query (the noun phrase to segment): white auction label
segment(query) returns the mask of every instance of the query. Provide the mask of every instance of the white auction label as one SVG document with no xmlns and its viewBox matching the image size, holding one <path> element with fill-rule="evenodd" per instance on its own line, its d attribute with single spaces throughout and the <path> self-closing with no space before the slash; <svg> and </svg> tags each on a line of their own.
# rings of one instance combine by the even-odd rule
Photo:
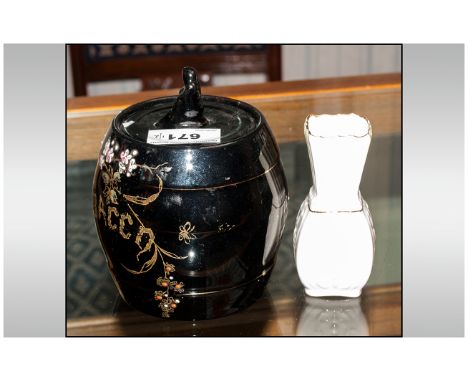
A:
<svg viewBox="0 0 468 382">
<path fill-rule="evenodd" d="M 200 128 L 188 128 L 184 129 L 165 129 L 149 130 L 147 139 L 147 143 L 155 145 L 178 144 L 216 143 L 220 143 L 221 139 L 220 138 L 221 133 L 220 129 Z"/>
</svg>

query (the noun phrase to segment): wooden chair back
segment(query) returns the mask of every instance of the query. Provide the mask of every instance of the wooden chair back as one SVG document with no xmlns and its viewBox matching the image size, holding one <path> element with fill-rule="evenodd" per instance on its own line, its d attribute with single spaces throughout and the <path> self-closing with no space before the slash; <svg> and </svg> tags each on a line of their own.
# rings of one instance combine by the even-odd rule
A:
<svg viewBox="0 0 468 382">
<path fill-rule="evenodd" d="M 182 85 L 181 70 L 183 66 L 192 66 L 197 69 L 203 86 L 211 85 L 213 75 L 221 74 L 265 73 L 267 81 L 281 81 L 281 45 L 228 45 L 224 44 L 202 45 L 184 45 L 180 44 L 162 45 L 153 45 L 149 44 L 139 45 L 131 44 L 109 45 L 85 44 L 71 44 L 70 49 L 75 96 L 87 96 L 87 84 L 91 82 L 130 79 L 140 79 L 142 83 L 142 90 L 177 88 Z"/>
</svg>

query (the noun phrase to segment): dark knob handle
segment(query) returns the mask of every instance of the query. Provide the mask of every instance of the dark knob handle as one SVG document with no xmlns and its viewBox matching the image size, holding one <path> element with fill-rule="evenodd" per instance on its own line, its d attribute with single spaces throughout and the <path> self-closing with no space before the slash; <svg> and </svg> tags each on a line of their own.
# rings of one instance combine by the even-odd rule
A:
<svg viewBox="0 0 468 382">
<path fill-rule="evenodd" d="M 209 123 L 203 115 L 203 100 L 202 100 L 200 84 L 198 78 L 197 72 L 192 67 L 183 67 L 183 76 L 184 86 L 180 91 L 177 99 L 170 112 L 155 125 L 159 128 L 170 128 L 193 127 L 200 127 Z"/>
</svg>

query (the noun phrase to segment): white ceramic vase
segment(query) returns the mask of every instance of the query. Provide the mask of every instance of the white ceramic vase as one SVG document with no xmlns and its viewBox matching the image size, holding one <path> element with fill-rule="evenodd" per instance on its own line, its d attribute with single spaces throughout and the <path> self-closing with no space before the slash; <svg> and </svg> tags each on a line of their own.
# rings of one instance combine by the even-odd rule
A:
<svg viewBox="0 0 468 382">
<path fill-rule="evenodd" d="M 332 296 L 359 297 L 370 275 L 374 256 L 375 234 L 371 216 L 367 205 L 360 194 L 359 187 L 372 133 L 368 120 L 354 114 L 347 115 L 311 115 L 307 117 L 304 129 L 312 171 L 313 184 L 298 213 L 294 234 L 294 252 L 298 273 L 307 295 L 315 297 Z"/>
</svg>

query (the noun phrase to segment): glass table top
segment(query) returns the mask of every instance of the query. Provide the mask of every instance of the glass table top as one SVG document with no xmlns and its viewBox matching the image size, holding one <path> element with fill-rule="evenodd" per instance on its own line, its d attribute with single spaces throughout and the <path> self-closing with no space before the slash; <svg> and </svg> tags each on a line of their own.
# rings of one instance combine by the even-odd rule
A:
<svg viewBox="0 0 468 382">
<path fill-rule="evenodd" d="M 361 193 L 368 203 L 373 219 L 376 232 L 376 249 L 372 272 L 362 296 L 357 299 L 310 298 L 305 296 L 294 264 L 292 238 L 297 212 L 311 185 L 311 171 L 305 142 L 284 143 L 280 145 L 281 156 L 287 179 L 290 196 L 287 221 L 274 270 L 263 296 L 255 303 L 243 311 L 223 318 L 195 322 L 167 320 L 143 314 L 126 305 L 120 297 L 109 273 L 95 228 L 92 207 L 92 183 L 96 161 L 71 161 L 67 163 L 67 244 L 66 248 L 67 292 L 67 336 L 77 335 L 184 336 L 256 336 L 264 335 L 285 336 L 303 335 L 307 336 L 382 335 L 401 335 L 401 136 L 396 134 L 373 136 L 361 184 Z"/>
</svg>

